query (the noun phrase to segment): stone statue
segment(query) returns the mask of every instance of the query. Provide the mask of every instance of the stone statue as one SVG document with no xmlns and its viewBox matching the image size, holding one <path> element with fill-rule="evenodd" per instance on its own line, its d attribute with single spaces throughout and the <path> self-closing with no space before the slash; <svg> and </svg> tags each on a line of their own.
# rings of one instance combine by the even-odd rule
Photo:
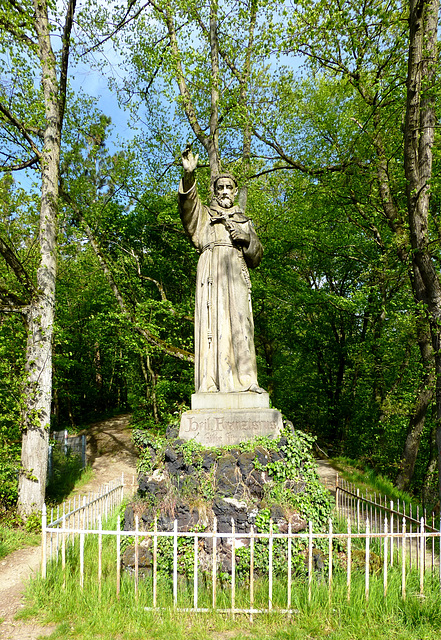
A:
<svg viewBox="0 0 441 640">
<path fill-rule="evenodd" d="M 214 182 L 214 198 L 209 206 L 203 205 L 197 193 L 195 175 L 198 158 L 188 146 L 182 154 L 183 176 L 179 188 L 179 207 L 182 223 L 192 243 L 200 254 L 197 271 L 195 302 L 195 389 L 197 394 L 216 392 L 225 393 L 244 392 L 265 393 L 258 384 L 254 340 L 254 328 L 251 303 L 251 283 L 248 269 L 258 266 L 264 252 L 251 220 L 233 203 L 237 193 L 237 182 L 232 175 L 225 173 L 219 175 Z"/>
</svg>

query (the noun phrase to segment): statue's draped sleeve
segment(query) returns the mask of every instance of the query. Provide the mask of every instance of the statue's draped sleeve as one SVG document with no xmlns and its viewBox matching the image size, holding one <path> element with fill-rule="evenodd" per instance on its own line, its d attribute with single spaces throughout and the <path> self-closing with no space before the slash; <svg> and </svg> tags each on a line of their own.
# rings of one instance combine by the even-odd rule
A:
<svg viewBox="0 0 441 640">
<path fill-rule="evenodd" d="M 190 238 L 194 246 L 200 251 L 208 239 L 205 237 L 207 234 L 208 212 L 202 204 L 197 192 L 196 183 L 186 192 L 183 189 L 183 181 L 181 180 L 178 193 L 179 201 L 179 209 L 182 223 L 187 234 Z"/>
<path fill-rule="evenodd" d="M 260 263 L 262 259 L 263 255 L 263 247 L 255 231 L 253 223 L 250 220 L 247 224 L 248 230 L 250 237 L 250 242 L 248 246 L 243 248 L 243 253 L 246 263 L 249 268 L 253 268 L 257 267 Z"/>
</svg>

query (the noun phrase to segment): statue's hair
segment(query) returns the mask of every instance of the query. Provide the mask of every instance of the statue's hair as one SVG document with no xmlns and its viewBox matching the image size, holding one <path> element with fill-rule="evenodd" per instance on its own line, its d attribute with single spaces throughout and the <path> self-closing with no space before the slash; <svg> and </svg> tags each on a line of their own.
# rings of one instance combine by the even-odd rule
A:
<svg viewBox="0 0 441 640">
<path fill-rule="evenodd" d="M 213 180 L 212 188 L 215 189 L 217 181 L 222 178 L 228 178 L 232 180 L 237 188 L 238 184 L 237 180 L 234 175 L 228 172 L 224 172 L 220 174 Z"/>
</svg>

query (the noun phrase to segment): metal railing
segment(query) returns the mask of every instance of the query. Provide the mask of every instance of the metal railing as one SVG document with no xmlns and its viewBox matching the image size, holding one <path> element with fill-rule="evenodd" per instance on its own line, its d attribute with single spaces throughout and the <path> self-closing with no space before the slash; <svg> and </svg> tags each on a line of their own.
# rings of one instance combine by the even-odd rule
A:
<svg viewBox="0 0 441 640">
<path fill-rule="evenodd" d="M 135 529 L 130 531 L 121 530 L 118 519 L 116 530 L 102 529 L 103 512 L 97 515 L 97 526 L 78 526 L 75 522 L 74 509 L 70 515 L 65 513 L 48 525 L 43 516 L 43 540 L 55 535 L 57 540 L 51 557 L 56 562 L 60 562 L 65 582 L 68 565 L 66 547 L 79 537 L 79 585 L 84 588 L 86 578 L 101 591 L 103 580 L 103 546 L 106 537 L 111 545 L 113 570 L 107 566 L 105 579 L 114 581 L 115 595 L 120 598 L 123 540 L 131 538 L 134 555 L 133 573 L 128 579 L 132 581 L 135 598 L 138 598 L 141 579 L 144 586 L 148 583 L 149 602 L 145 609 L 162 609 L 160 590 L 165 586 L 158 574 L 164 575 L 160 550 L 163 539 L 171 541 L 172 554 L 166 591 L 171 589 L 172 605 L 176 610 L 198 613 L 213 610 L 230 614 L 247 614 L 252 621 L 254 614 L 277 612 L 291 616 L 295 611 L 292 607 L 292 590 L 297 577 L 294 554 L 303 554 L 309 601 L 311 600 L 313 582 L 317 575 L 317 568 L 314 564 L 314 550 L 319 547 L 328 549 L 322 555 L 321 581 L 327 580 L 330 597 L 333 589 L 335 571 L 345 571 L 347 599 L 350 601 L 354 572 L 364 574 L 364 594 L 368 600 L 373 573 L 383 575 L 383 591 L 386 598 L 391 573 L 399 571 L 401 578 L 401 595 L 405 600 L 410 584 L 419 583 L 417 596 L 424 596 L 426 569 L 426 548 L 439 539 L 439 531 L 427 531 L 423 517 L 420 522 L 418 531 L 408 531 L 403 523 L 401 531 L 390 530 L 387 517 L 381 532 L 371 531 L 368 518 L 363 526 L 353 528 L 349 517 L 346 532 L 334 532 L 331 519 L 327 532 L 314 532 L 311 522 L 306 532 L 293 533 L 290 522 L 287 533 L 280 533 L 271 521 L 268 532 L 256 531 L 253 526 L 248 533 L 237 532 L 233 520 L 230 533 L 218 532 L 215 519 L 211 531 L 178 531 L 177 520 L 172 531 L 158 531 L 156 519 L 152 531 L 139 530 L 139 519 L 135 515 Z M 219 598 L 225 578 L 221 573 L 218 554 L 220 542 L 227 539 L 231 553 L 231 569 L 228 582 L 229 602 L 225 607 L 225 593 Z M 236 599 L 238 592 L 238 569 L 243 560 L 239 556 L 238 549 L 245 546 L 249 548 L 249 563 L 246 567 L 247 606 L 238 606 Z M 180 588 L 182 573 L 181 554 L 184 540 L 187 553 L 191 550 L 191 559 L 187 569 L 187 580 L 184 591 Z M 147 546 L 151 553 L 149 575 L 141 577 L 139 570 L 141 549 Z M 201 572 L 200 543 L 210 550 L 210 567 Z M 256 585 L 261 578 L 265 581 L 266 595 L 264 603 L 256 603 Z M 211 594 L 210 603 L 200 604 L 201 582 L 210 584 Z M 264 547 L 266 571 L 264 575 L 256 570 L 257 553 Z M 96 556 L 94 561 L 85 563 L 85 536 L 93 543 L 89 548 Z M 408 540 L 412 546 L 416 547 L 419 559 L 412 567 L 409 562 Z M 276 555 L 283 550 L 283 575 L 280 574 L 280 561 L 275 568 Z M 277 606 L 274 599 L 273 585 L 276 578 L 278 582 Z M 431 575 L 438 582 L 441 578 L 433 563 Z M 283 581 L 284 603 L 280 603 L 280 582 Z M 412 571 L 417 571 L 418 580 L 408 580 Z M 48 571 L 43 563 L 43 577 Z M 377 565 L 373 570 L 372 561 L 377 560 Z M 241 566 L 241 578 L 245 569 Z M 344 561 L 340 560 L 343 549 Z"/>
<path fill-rule="evenodd" d="M 375 494 L 362 493 L 359 488 L 337 476 L 335 492 L 337 514 L 345 518 L 350 518 L 357 532 L 366 529 L 367 523 L 371 532 L 380 533 L 390 532 L 397 535 L 404 529 L 407 533 L 416 535 L 407 537 L 408 550 L 407 550 L 410 567 L 414 564 L 419 568 L 420 555 L 417 543 L 418 535 L 422 533 L 422 526 L 425 533 L 439 534 L 441 522 L 439 528 L 436 528 L 436 517 L 434 513 L 427 515 L 426 511 L 402 500 L 393 501 L 384 496 Z M 425 567 L 430 565 L 433 571 L 439 563 L 439 555 L 435 549 L 436 534 L 429 538 L 428 546 L 422 559 Z M 396 541 L 391 535 L 389 555 L 393 559 L 394 551 L 398 554 L 398 549 L 403 539 L 399 535 Z"/>
<path fill-rule="evenodd" d="M 87 464 L 86 443 L 86 436 L 85 434 L 78 436 L 69 435 L 67 430 L 56 432 L 51 432 L 50 439 L 53 443 L 48 446 L 48 479 L 52 478 L 54 467 L 54 449 L 55 447 L 64 454 L 64 456 L 71 454 L 78 456 L 81 460 L 81 466 L 84 470 Z"/>
</svg>

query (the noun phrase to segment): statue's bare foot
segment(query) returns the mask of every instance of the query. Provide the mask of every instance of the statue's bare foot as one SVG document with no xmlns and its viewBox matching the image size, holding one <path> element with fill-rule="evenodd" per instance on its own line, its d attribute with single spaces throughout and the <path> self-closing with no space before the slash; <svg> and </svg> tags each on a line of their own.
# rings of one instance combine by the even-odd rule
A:
<svg viewBox="0 0 441 640">
<path fill-rule="evenodd" d="M 258 393 L 260 394 L 265 393 L 265 390 L 256 384 L 252 384 L 249 388 L 248 391 L 251 392 Z"/>
</svg>

